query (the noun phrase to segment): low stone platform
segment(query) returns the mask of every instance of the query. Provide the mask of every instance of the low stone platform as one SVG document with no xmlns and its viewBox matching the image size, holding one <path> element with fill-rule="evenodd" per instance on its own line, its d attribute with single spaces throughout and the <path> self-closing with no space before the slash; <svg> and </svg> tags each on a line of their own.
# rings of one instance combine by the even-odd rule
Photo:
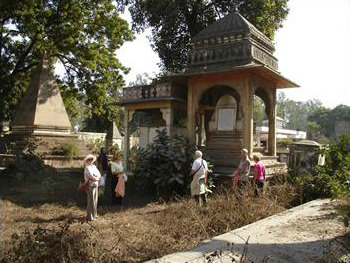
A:
<svg viewBox="0 0 350 263">
<path fill-rule="evenodd" d="M 341 220 L 334 214 L 334 203 L 327 199 L 319 199 L 272 216 L 214 238 L 210 240 L 205 241 L 193 249 L 168 255 L 158 259 L 148 261 L 148 263 L 155 262 L 163 263 L 168 262 L 258 262 L 280 263 L 283 262 L 332 262 L 327 259 L 327 249 L 334 239 L 345 233 L 345 228 Z"/>
</svg>

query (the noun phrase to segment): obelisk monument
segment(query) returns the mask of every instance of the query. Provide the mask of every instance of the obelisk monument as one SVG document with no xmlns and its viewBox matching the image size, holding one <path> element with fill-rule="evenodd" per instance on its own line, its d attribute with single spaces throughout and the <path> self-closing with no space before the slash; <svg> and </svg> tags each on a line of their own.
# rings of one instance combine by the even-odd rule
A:
<svg viewBox="0 0 350 263">
<path fill-rule="evenodd" d="M 28 90 L 16 111 L 15 117 L 12 123 L 12 135 L 33 135 L 64 136 L 69 136 L 71 131 L 71 124 L 58 87 L 55 81 L 54 70 L 50 63 L 48 56 L 44 54 L 36 69 L 34 70 Z"/>
</svg>

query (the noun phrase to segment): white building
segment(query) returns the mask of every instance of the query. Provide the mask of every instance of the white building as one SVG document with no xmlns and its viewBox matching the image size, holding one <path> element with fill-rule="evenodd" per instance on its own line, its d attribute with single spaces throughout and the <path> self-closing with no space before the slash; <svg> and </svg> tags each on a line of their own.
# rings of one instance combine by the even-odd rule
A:
<svg viewBox="0 0 350 263">
<path fill-rule="evenodd" d="M 306 132 L 304 131 L 300 131 L 294 130 L 284 129 L 284 125 L 287 124 L 285 120 L 279 117 L 276 117 L 276 139 L 279 140 L 284 139 L 297 140 L 306 139 Z M 256 127 L 254 138 L 257 147 L 265 147 L 267 146 L 269 129 L 267 120 L 263 120 L 263 126 L 260 126 Z"/>
</svg>

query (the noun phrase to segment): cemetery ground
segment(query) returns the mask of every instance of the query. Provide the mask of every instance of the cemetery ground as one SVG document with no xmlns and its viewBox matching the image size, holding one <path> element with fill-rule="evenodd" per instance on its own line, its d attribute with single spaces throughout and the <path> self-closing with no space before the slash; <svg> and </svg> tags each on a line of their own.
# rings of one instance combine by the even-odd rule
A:
<svg viewBox="0 0 350 263">
<path fill-rule="evenodd" d="M 1 181 L 1 262 L 140 262 L 161 257 L 168 254 L 193 248 L 202 241 L 254 222 L 285 210 L 295 205 L 298 197 L 294 190 L 286 184 L 278 183 L 269 186 L 264 197 L 255 198 L 252 189 L 241 192 L 217 188 L 215 193 L 210 197 L 207 207 L 199 208 L 192 199 L 187 197 L 175 199 L 167 202 L 153 199 L 135 190 L 131 178 L 128 184 L 124 207 L 120 209 L 109 206 L 108 197 L 101 201 L 98 209 L 99 217 L 96 221 L 88 223 L 84 221 L 86 198 L 85 193 L 76 190 L 81 173 L 66 172 L 49 176 L 35 175 L 22 182 L 12 183 L 5 182 L 2 174 Z M 317 222 L 300 223 L 283 230 L 286 237 L 296 235 L 296 228 L 320 234 L 320 239 L 327 239 L 337 233 L 335 239 L 348 248 L 349 244 L 345 236 L 346 228 L 335 212 L 329 220 L 329 228 Z"/>
</svg>

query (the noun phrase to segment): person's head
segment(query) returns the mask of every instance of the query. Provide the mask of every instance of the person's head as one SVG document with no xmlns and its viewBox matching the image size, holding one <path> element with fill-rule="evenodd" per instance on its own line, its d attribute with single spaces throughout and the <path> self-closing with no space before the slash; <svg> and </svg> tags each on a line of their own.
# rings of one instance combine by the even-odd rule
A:
<svg viewBox="0 0 350 263">
<path fill-rule="evenodd" d="M 261 159 L 259 155 L 255 155 L 254 154 L 253 159 L 255 162 L 259 162 Z"/>
<path fill-rule="evenodd" d="M 123 159 L 123 155 L 121 151 L 117 151 L 115 152 L 114 152 L 113 156 L 113 160 L 116 161 L 121 161 Z"/>
<path fill-rule="evenodd" d="M 248 150 L 244 148 L 241 150 L 241 156 L 243 157 L 247 157 L 248 155 Z"/>
<path fill-rule="evenodd" d="M 93 164 L 96 160 L 96 156 L 92 154 L 88 154 L 84 159 L 84 164 L 87 165 Z"/>
<path fill-rule="evenodd" d="M 198 150 L 196 151 L 195 152 L 195 157 L 196 159 L 201 158 L 202 158 L 202 152 Z"/>
</svg>

